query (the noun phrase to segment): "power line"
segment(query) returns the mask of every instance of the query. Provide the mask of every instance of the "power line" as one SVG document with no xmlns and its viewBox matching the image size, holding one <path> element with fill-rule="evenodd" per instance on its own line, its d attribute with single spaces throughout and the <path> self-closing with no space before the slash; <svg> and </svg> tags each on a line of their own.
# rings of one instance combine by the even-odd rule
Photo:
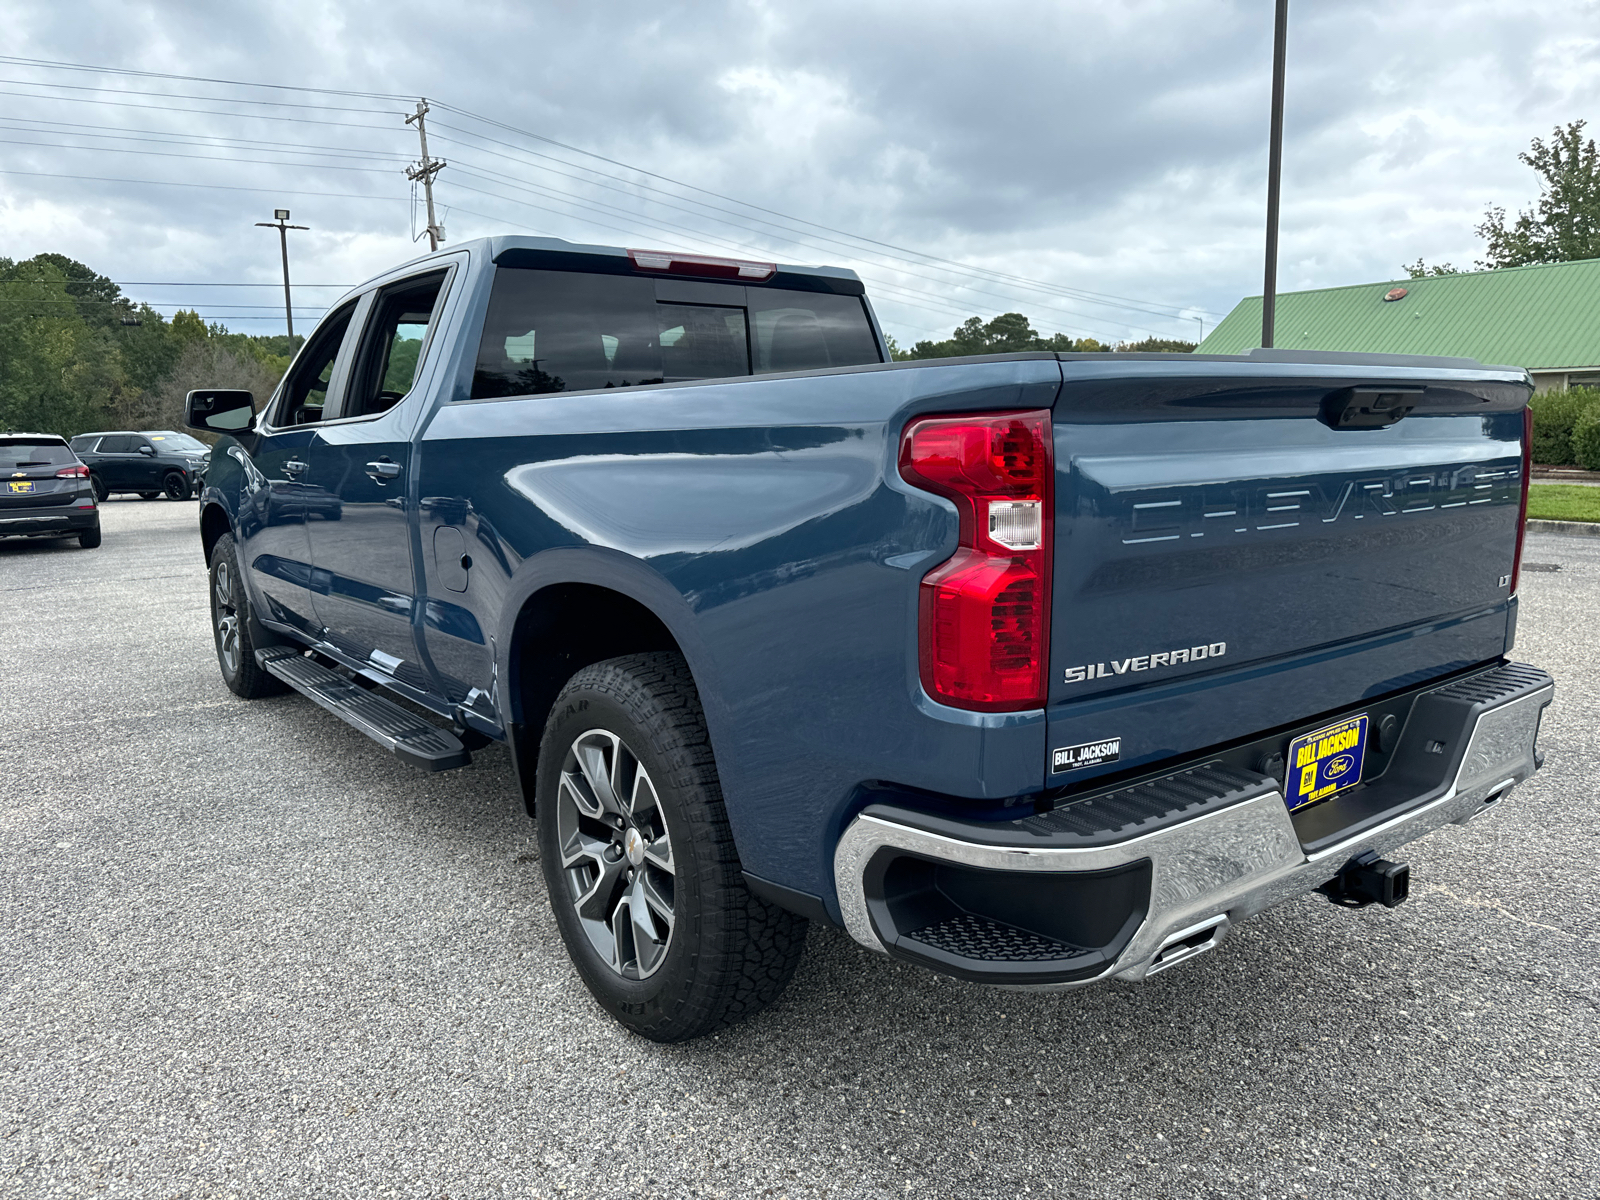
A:
<svg viewBox="0 0 1600 1200">
<path fill-rule="evenodd" d="M 41 96 L 30 93 L 7 91 L 0 88 L 0 94 L 54 102 L 65 102 L 135 108 L 144 110 L 217 116 L 248 120 L 266 120 L 304 124 L 312 124 L 369 130 L 388 130 L 387 126 L 363 123 L 318 120 L 313 118 L 282 115 L 254 114 L 147 104 L 129 101 L 118 101 L 82 97 L 60 96 Z"/>
<path fill-rule="evenodd" d="M 257 83 L 133 69 L 98 66 L 16 56 L 0 55 L 0 61 L 46 69 L 56 69 L 219 84 L 227 86 L 241 86 L 268 89 L 343 96 L 355 98 L 386 99 L 409 101 L 409 97 L 391 94 L 268 83 Z"/>
<path fill-rule="evenodd" d="M 164 92 L 154 92 L 128 88 L 110 88 L 39 81 L 0 78 L 0 82 L 20 86 L 122 95 L 189 100 L 269 107 L 282 107 L 329 112 L 364 113 L 383 115 L 393 115 L 391 110 L 362 108 L 334 105 L 297 104 L 289 102 L 254 99 L 233 99 L 223 96 L 211 96 Z"/>
<path fill-rule="evenodd" d="M 255 283 L 188 281 L 162 282 L 153 281 L 109 281 L 119 287 L 190 287 L 213 288 L 278 288 L 280 283 Z M 0 279 L 0 286 L 40 286 L 41 281 L 22 279 Z M 339 284 L 300 283 L 295 287 L 332 288 L 347 290 L 353 285 Z M 68 279 L 67 284 L 87 282 L 83 280 Z"/>
<path fill-rule="evenodd" d="M 1045 282 L 990 269 L 981 268 L 909 248 L 867 237 L 792 215 L 707 189 L 655 172 L 646 170 L 621 161 L 526 130 L 495 120 L 456 106 L 440 103 L 438 107 L 454 112 L 463 117 L 489 127 L 499 129 L 518 137 L 547 144 L 568 152 L 611 165 L 700 195 L 707 196 L 750 210 L 749 213 L 743 213 L 713 205 L 690 196 L 679 196 L 636 180 L 630 180 L 601 171 L 595 168 L 557 158 L 520 147 L 515 147 L 498 139 L 479 133 L 441 124 L 439 128 L 450 128 L 465 136 L 514 150 L 520 153 L 558 163 L 586 173 L 612 179 L 636 189 L 684 200 L 701 208 L 723 213 L 727 216 L 736 218 L 736 222 L 728 222 L 712 215 L 708 219 L 721 224 L 735 224 L 747 232 L 769 239 L 775 236 L 772 232 L 751 228 L 747 223 L 752 220 L 764 225 L 768 225 L 783 232 L 777 236 L 782 240 L 812 248 L 809 242 L 802 241 L 792 235 L 802 231 L 794 229 L 788 229 L 774 221 L 761 217 L 753 217 L 751 213 L 764 213 L 781 221 L 836 235 L 850 240 L 846 242 L 837 242 L 832 237 L 819 239 L 844 249 L 853 255 L 862 253 L 861 247 L 854 243 L 880 248 L 867 253 L 875 253 L 880 257 L 885 257 L 937 270 L 945 271 L 976 279 L 987 279 L 999 282 L 1003 281 L 1025 289 L 1103 307 L 1116 307 L 1143 313 L 1160 318 L 1165 321 L 1182 319 L 1181 313 L 1199 311 L 1196 306 L 1164 304 L 1160 302 L 1138 301 L 1130 297 L 1122 297 L 1107 293 L 1099 293 Z M 261 88 L 351 98 L 403 100 L 408 98 L 391 94 L 372 92 L 360 92 L 343 89 L 313 88 L 292 85 L 270 84 L 257 84 L 244 81 L 191 76 L 159 72 L 147 72 L 113 68 L 102 68 L 79 64 L 60 63 L 50 60 L 28 59 L 15 56 L 0 56 L 0 62 L 8 62 L 33 68 L 96 72 L 145 78 L 165 79 L 212 84 L 227 87 L 250 88 Z M 130 88 L 110 88 L 21 80 L 0 80 L 0 82 L 10 82 L 28 87 L 94 92 L 101 95 L 136 95 L 167 99 L 219 102 L 237 106 L 254 106 L 280 109 L 287 108 L 333 112 L 366 113 L 374 115 L 390 115 L 389 110 L 325 104 L 299 104 L 283 101 L 264 100 L 253 98 L 234 98 L 181 93 L 146 91 Z M 122 106 L 162 110 L 170 112 L 193 112 L 237 119 L 290 121 L 312 124 L 337 125 L 344 127 L 367 129 L 375 129 L 381 126 L 346 122 L 322 121 L 282 113 L 260 114 L 253 114 L 246 112 L 223 112 L 182 108 L 170 105 L 142 105 L 110 100 L 85 100 L 79 97 L 54 95 L 38 95 L 31 93 L 0 93 L 26 96 L 33 99 L 70 101 L 115 104 Z M 570 196 L 558 193 L 554 194 L 527 181 L 520 181 L 512 177 L 500 176 L 508 185 L 520 191 L 527 191 L 542 195 L 546 195 L 560 203 L 566 204 L 581 210 L 588 209 L 595 211 L 595 206 L 599 202 L 586 202 Z M 329 164 L 280 163 L 269 160 L 260 160 L 204 155 L 183 155 L 170 152 L 148 151 L 151 155 L 162 154 L 169 157 L 190 158 L 210 158 L 216 161 L 231 162 L 246 162 L 258 165 L 303 166 L 362 171 L 373 171 L 377 169 L 353 167 L 342 168 Z M 933 278 L 902 270 L 901 274 L 910 274 L 917 278 L 921 278 L 944 287 L 957 287 L 980 294 L 1014 302 L 1015 298 L 1002 296 L 996 293 L 989 293 L 970 285 L 953 281 Z M 1127 322 L 1115 321 L 1103 316 L 1098 316 L 1065 309 L 1062 312 L 1079 320 L 1106 322 L 1122 325 L 1126 328 L 1140 328 Z M 468 190 L 477 192 L 484 195 L 548 212 L 554 211 L 537 204 L 462 185 Z M 381 199 L 385 197 L 328 193 L 302 192 L 294 192 L 286 194 L 307 195 L 338 196 L 343 195 L 347 198 L 366 199 Z M 638 219 L 636 214 L 609 206 L 600 205 L 598 211 L 613 211 L 630 222 Z M 45 177 L 73 178 L 74 176 L 61 175 L 45 172 L 0 172 L 5 174 L 34 175 Z M 716 236 L 703 231 L 689 230 L 681 226 L 670 226 L 688 233 L 697 238 L 708 239 Z M 160 186 L 163 181 L 145 180 L 104 180 L 111 182 L 125 182 L 129 183 Z M 585 179 L 575 176 L 564 176 L 587 186 L 608 187 L 590 179 Z M 255 189 L 240 187 L 229 188 L 224 185 L 183 185 L 237 190 L 266 191 L 270 189 Z M 631 193 L 626 193 L 632 199 L 646 203 L 664 204 L 664 201 L 656 200 Z M 897 290 L 913 295 L 920 295 L 930 299 L 934 298 L 914 289 L 897 288 Z M 1144 306 L 1148 304 L 1161 304 L 1161 307 L 1173 310 L 1168 313 Z M 687 214 L 699 216 L 709 216 L 689 209 L 679 209 Z M 590 217 L 581 218 L 604 228 L 617 228 L 593 221 Z M 224 140 L 242 142 L 247 142 L 253 139 L 229 138 Z M 315 154 L 319 151 L 306 148 L 300 152 Z M 540 167 L 553 174 L 562 175 L 560 171 L 552 171 L 547 167 Z M 20 142 L 15 144 L 48 145 L 48 143 L 32 143 Z M 356 152 L 348 157 L 367 156 L 362 152 Z M 91 147 L 57 147 L 69 149 L 85 149 Z M 121 135 L 90 135 L 116 138 Z M 330 152 L 345 156 L 340 152 L 329 148 Z M 218 149 L 232 149 L 232 147 L 217 146 Z M 54 122 L 40 122 L 46 124 L 66 124 Z M 104 178 L 83 176 L 75 178 Z M 45 131 L 27 130 L 27 132 L 43 132 Z M 135 138 L 126 138 L 125 140 L 142 140 Z M 676 209 L 678 205 L 665 205 Z M 912 255 L 914 258 L 905 258 L 904 255 Z M 341 148 L 341 150 L 352 150 L 355 148 Z M 271 144 L 258 142 L 262 146 Z M 369 157 L 378 158 L 377 154 Z M 488 220 L 498 219 L 483 217 Z M 172 135 L 179 137 L 188 135 Z M 138 151 L 122 151 L 126 153 Z M 623 190 L 613 188 L 607 190 Z M 470 215 L 484 216 L 474 213 Z M 887 285 L 879 284 L 880 288 Z M 459 211 L 471 212 L 463 209 Z"/>
<path fill-rule="evenodd" d="M 403 201 L 406 197 L 391 197 L 366 194 L 334 193 L 276 188 L 249 187 L 240 185 L 201 184 L 188 181 L 161 181 L 47 172 L 0 169 L 0 175 L 53 178 L 167 187 L 196 188 L 264 193 L 282 196 L 312 196 L 330 198 L 348 198 L 364 200 L 394 200 Z"/>
<path fill-rule="evenodd" d="M 358 167 L 324 163 L 290 162 L 278 160 L 264 160 L 223 156 L 183 154 L 169 151 L 146 150 L 99 146 L 72 146 L 59 143 L 26 141 L 0 137 L 0 144 L 35 146 L 72 151 L 99 153 L 118 153 L 228 163 L 310 168 L 321 171 L 332 170 L 374 174 L 391 175 L 393 171 L 374 167 Z"/>
<path fill-rule="evenodd" d="M 770 251 L 745 244 L 727 242 L 714 234 L 651 218 L 645 218 L 662 229 L 685 233 L 717 248 L 741 254 L 764 254 Z M 636 219 L 636 214 L 594 201 L 587 202 L 531 184 L 522 184 L 523 190 L 532 189 L 559 203 L 568 204 L 576 208 L 609 213 L 631 220 Z M 1101 316 L 1094 316 L 1060 308 L 1044 302 L 1035 301 L 1032 306 L 1064 314 L 1078 321 L 1095 321 L 1138 332 L 1153 333 L 1148 327 Z M 949 298 L 936 296 L 923 290 L 885 282 L 864 274 L 878 291 L 893 288 L 907 294 L 938 301 L 942 307 L 933 311 L 945 311 L 961 317 L 968 315 L 956 309 Z M 556 211 L 528 201 L 473 187 L 458 181 L 455 187 L 547 212 Z M 982 290 L 969 284 L 950 285 L 945 281 L 911 272 L 901 272 L 933 283 L 949 286 L 1014 303 L 1016 298 Z M 636 231 L 583 217 L 596 226 L 633 236 Z M 462 168 L 462 173 L 477 178 L 485 178 L 472 169 Z"/>
<path fill-rule="evenodd" d="M 280 314 L 284 311 L 282 304 L 264 305 L 236 304 L 190 304 L 168 301 L 155 303 L 139 302 L 152 309 L 172 308 L 176 311 L 215 312 L 241 310 L 269 310 Z M 53 305 L 65 308 L 76 308 L 77 302 L 70 297 L 19 298 L 11 297 L 0 297 L 0 304 L 11 304 L 45 306 Z M 327 307 L 305 306 L 296 305 L 293 311 L 317 314 L 327 311 Z"/>
<path fill-rule="evenodd" d="M 901 300 L 897 302 L 952 317 L 961 320 L 972 314 L 957 307 L 950 300 L 927 293 L 898 287 L 864 274 L 863 279 L 872 284 L 875 291 L 896 292 L 920 297 L 919 301 Z M 476 188 L 458 182 L 455 186 L 495 199 L 572 219 L 570 215 L 535 203 Z M 622 233 L 631 239 L 637 234 L 638 229 L 628 229 L 586 217 L 579 217 L 590 225 Z M 508 218 L 491 216 L 453 205 L 454 211 L 468 213 L 486 220 L 504 224 Z M 705 242 L 715 248 L 745 253 L 743 248 L 722 243 L 714 238 L 702 238 Z M 930 302 L 938 307 L 930 307 Z"/>
<path fill-rule="evenodd" d="M 936 270 L 940 270 L 973 278 L 985 279 L 1011 283 L 1029 290 L 1106 307 L 1120 308 L 1170 320 L 1182 319 L 1181 314 L 1185 311 L 1202 311 L 1191 305 L 1164 305 L 1174 312 L 1163 312 L 1147 307 L 1140 303 L 1131 301 L 1127 298 L 1111 297 L 1106 294 L 1093 293 L 1058 285 L 1047 284 L 971 266 L 967 264 L 959 264 L 915 251 L 906 251 L 932 261 L 924 262 L 917 258 L 908 258 L 903 255 L 880 251 L 864 251 L 881 257 Z M 624 184 L 631 188 L 635 188 L 684 201 L 715 212 L 724 213 L 745 222 L 753 220 L 783 231 L 783 235 L 791 235 L 800 231 L 786 228 L 774 222 L 761 217 L 753 217 L 688 197 L 681 196 L 670 192 L 589 167 L 514 146 L 506 142 L 441 122 L 436 122 L 436 128 L 445 129 L 495 145 L 528 156 L 553 162 Z M 653 200 L 648 197 L 640 197 L 631 191 L 569 174 L 536 164 L 529 163 L 538 169 L 590 186 L 621 192 L 633 199 L 654 203 L 695 215 L 704 215 L 674 204 L 670 204 L 663 200 Z M 864 252 L 860 247 L 828 237 L 816 239 L 816 235 L 809 235 L 816 240 L 808 241 L 789 236 L 780 235 L 779 239 L 814 250 L 819 248 L 815 241 L 820 241 L 843 249 L 853 255 L 859 255 Z M 867 242 L 873 245 L 888 245 L 839 231 L 841 236 Z M 1109 319 L 1070 310 L 1065 310 L 1079 317 L 1094 320 L 1107 320 Z M 763 230 L 753 230 L 745 223 L 739 227 L 771 239 L 774 235 Z M 929 280 L 948 286 L 948 280 Z M 1126 328 L 1140 328 L 1121 322 Z M 796 218 L 792 220 L 805 224 L 811 224 Z M 732 203 L 742 204 L 745 202 L 733 200 Z M 930 277 L 920 275 L 916 277 L 927 279 Z M 440 108 L 449 107 L 441 103 Z M 527 135 L 535 138 L 540 135 Z M 602 159 L 609 162 L 614 160 Z M 718 193 L 707 193 L 713 195 Z"/>
<path fill-rule="evenodd" d="M 898 252 L 912 255 L 962 270 L 974 270 L 969 265 L 923 252 L 851 233 L 706 189 L 532 132 L 524 130 L 443 102 L 435 102 L 440 109 L 451 111 L 489 126 L 542 142 L 693 191 L 800 224 Z M 1047 288 L 1056 288 L 1061 286 L 998 272 L 984 272 L 1016 282 Z M 1103 293 L 1095 293 L 1073 288 L 1086 296 L 1099 296 L 1109 299 L 1132 300 Z M 1190 306 L 1164 305 L 1181 310 Z"/>
<path fill-rule="evenodd" d="M 277 283 L 217 283 L 198 281 L 164 282 L 143 281 L 113 281 L 118 287 L 206 287 L 229 288 L 276 288 L 281 286 Z M 301 283 L 294 285 L 298 288 L 334 288 L 348 291 L 354 284 Z"/>
<path fill-rule="evenodd" d="M 363 150 L 352 147 L 329 147 L 290 142 L 281 142 L 207 134 L 190 134 L 167 130 L 131 129 L 127 127 L 53 121 L 29 117 L 20 118 L 0 116 L 0 122 L 18 126 L 18 131 L 48 134 L 63 130 L 82 130 L 87 132 L 62 134 L 66 136 L 93 137 L 132 141 L 153 141 L 157 144 L 170 144 L 202 146 L 220 142 L 240 143 L 240 146 L 218 147 L 228 149 L 243 148 L 248 149 L 281 148 L 286 152 L 313 153 L 357 159 L 404 161 L 404 157 L 390 152 Z M 30 125 L 53 126 L 57 129 L 32 129 Z M 138 137 L 134 134 L 151 134 L 153 138 Z M 117 128 L 117 133 L 97 132 Z"/>
</svg>

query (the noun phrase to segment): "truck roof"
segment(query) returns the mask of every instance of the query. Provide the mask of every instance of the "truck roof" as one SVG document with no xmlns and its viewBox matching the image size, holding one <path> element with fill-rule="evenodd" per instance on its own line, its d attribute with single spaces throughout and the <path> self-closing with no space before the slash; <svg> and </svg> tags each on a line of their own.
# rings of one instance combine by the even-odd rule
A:
<svg viewBox="0 0 1600 1200">
<path fill-rule="evenodd" d="M 522 259 L 527 266 L 546 256 L 567 256 L 599 266 L 615 263 L 614 270 L 624 268 L 631 272 L 630 254 L 651 253 L 680 260 L 709 260 L 725 263 L 760 263 L 774 269 L 771 277 L 765 280 L 745 279 L 741 282 L 765 282 L 779 286 L 797 277 L 808 280 L 836 282 L 845 286 L 825 289 L 865 294 L 858 274 L 850 269 L 830 266 L 780 263 L 772 260 L 703 255 L 693 251 L 661 250 L 655 247 L 625 247 L 570 242 L 561 238 L 520 235 L 497 235 L 449 245 L 379 273 L 351 290 L 346 295 L 358 294 L 372 284 L 401 270 L 464 250 L 482 252 L 497 264 L 506 259 Z"/>
</svg>

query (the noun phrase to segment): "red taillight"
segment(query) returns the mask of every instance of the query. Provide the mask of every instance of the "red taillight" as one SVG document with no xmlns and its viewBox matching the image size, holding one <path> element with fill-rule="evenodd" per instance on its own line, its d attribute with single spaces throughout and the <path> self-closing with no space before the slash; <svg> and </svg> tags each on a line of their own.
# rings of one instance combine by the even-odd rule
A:
<svg viewBox="0 0 1600 1200">
<path fill-rule="evenodd" d="M 627 253 L 635 269 L 708 278 L 722 278 L 761 281 L 771 278 L 777 271 L 776 264 L 771 263 L 660 251 L 629 249 Z"/>
<path fill-rule="evenodd" d="M 81 464 L 60 468 L 56 473 L 56 478 L 90 478 L 90 472 L 88 468 Z"/>
<path fill-rule="evenodd" d="M 1523 554 L 1532 464 L 1531 445 L 1532 441 L 1533 417 L 1531 406 L 1523 410 L 1522 464 L 1521 469 L 1521 497 L 1513 566 L 1510 581 L 1509 595 L 1514 596 L 1517 591 Z"/>
<path fill-rule="evenodd" d="M 899 467 L 908 483 L 954 500 L 960 517 L 959 551 L 923 578 L 920 597 L 920 675 L 926 692 L 955 707 L 984 711 L 1011 711 L 1042 707 L 1047 694 L 1053 478 L 1050 413 L 1042 410 L 1022 413 L 923 418 L 908 425 L 902 440 Z"/>
</svg>

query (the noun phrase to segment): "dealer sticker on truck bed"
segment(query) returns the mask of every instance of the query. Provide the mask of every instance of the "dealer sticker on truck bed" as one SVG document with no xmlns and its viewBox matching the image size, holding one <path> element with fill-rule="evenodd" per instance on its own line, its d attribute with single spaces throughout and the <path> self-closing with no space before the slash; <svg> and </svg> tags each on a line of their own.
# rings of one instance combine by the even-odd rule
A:
<svg viewBox="0 0 1600 1200">
<path fill-rule="evenodd" d="M 1051 773 L 1069 771 L 1118 761 L 1120 757 L 1120 736 L 1095 742 L 1053 749 Z"/>
<path fill-rule="evenodd" d="M 1295 739 L 1291 742 L 1286 759 L 1287 767 L 1285 785 L 1286 802 L 1291 811 L 1329 796 L 1360 781 L 1367 739 L 1368 715 L 1362 714 Z"/>
</svg>

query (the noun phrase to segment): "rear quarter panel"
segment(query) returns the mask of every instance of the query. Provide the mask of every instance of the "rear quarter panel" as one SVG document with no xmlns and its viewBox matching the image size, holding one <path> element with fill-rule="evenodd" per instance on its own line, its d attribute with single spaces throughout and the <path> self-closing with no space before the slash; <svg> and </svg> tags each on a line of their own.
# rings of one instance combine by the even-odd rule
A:
<svg viewBox="0 0 1600 1200">
<path fill-rule="evenodd" d="M 832 900 L 830 854 L 838 831 L 860 803 L 859 785 L 879 780 L 987 801 L 1041 788 L 1045 736 L 1041 714 L 966 714 L 927 702 L 916 676 L 916 601 L 921 575 L 953 550 L 957 527 L 952 505 L 901 484 L 894 467 L 900 428 L 916 412 L 1047 408 L 1059 388 L 1060 366 L 1043 357 L 948 365 L 899 365 L 728 382 L 448 403 L 438 408 L 421 437 L 421 505 L 424 554 L 436 524 L 457 523 L 474 549 L 473 583 L 464 594 L 427 587 L 430 598 L 446 596 L 495 640 L 495 648 L 449 647 L 440 630 L 438 661 L 496 653 L 500 678 L 508 678 L 510 636 L 521 599 L 552 582 L 614 580 L 652 608 L 682 644 L 702 695 L 733 829 L 747 871 Z"/>
</svg>

